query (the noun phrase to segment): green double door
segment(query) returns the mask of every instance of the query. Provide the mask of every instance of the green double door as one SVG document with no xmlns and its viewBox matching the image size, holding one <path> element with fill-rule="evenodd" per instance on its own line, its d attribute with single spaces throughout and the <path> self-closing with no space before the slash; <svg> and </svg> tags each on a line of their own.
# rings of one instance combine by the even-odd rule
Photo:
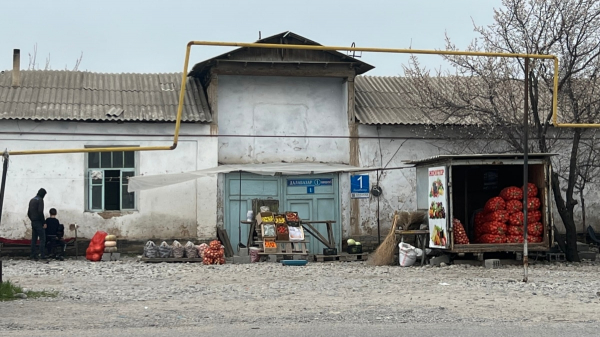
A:
<svg viewBox="0 0 600 337">
<path fill-rule="evenodd" d="M 224 224 L 230 238 L 231 243 L 235 250 L 239 241 L 246 245 L 250 225 L 240 224 L 240 220 L 246 220 L 247 211 L 252 209 L 252 199 L 270 199 L 279 201 L 279 212 L 296 211 L 301 219 L 315 221 L 332 220 L 336 221 L 333 227 L 334 236 L 338 250 L 340 250 L 341 226 L 339 212 L 339 185 L 338 174 L 301 176 L 264 176 L 246 173 L 231 173 L 225 175 L 224 184 Z M 309 250 L 311 254 L 321 254 L 325 246 L 315 238 L 306 233 L 305 234 L 309 242 Z M 314 226 L 327 238 L 325 224 L 315 224 Z"/>
</svg>

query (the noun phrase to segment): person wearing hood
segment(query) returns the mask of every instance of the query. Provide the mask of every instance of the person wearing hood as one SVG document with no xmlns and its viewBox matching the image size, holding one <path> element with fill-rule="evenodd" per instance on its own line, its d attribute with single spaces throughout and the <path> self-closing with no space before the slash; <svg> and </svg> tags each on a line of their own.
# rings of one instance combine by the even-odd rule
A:
<svg viewBox="0 0 600 337">
<path fill-rule="evenodd" d="M 44 203 L 43 199 L 47 192 L 44 188 L 41 188 L 35 197 L 30 200 L 27 215 L 31 221 L 32 229 L 31 250 L 30 259 L 37 260 L 38 258 L 38 253 L 36 247 L 36 243 L 39 237 L 40 244 L 39 249 L 39 255 L 41 255 L 41 259 L 46 260 L 46 249 L 45 251 L 46 241 L 45 230 L 46 226 L 44 212 Z"/>
</svg>

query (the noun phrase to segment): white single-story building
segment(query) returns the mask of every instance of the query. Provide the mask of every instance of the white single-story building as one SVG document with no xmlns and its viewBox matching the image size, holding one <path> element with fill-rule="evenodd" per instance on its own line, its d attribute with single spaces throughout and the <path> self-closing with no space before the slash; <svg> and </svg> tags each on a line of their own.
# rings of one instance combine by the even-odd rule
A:
<svg viewBox="0 0 600 337">
<path fill-rule="evenodd" d="M 385 237 L 395 210 L 412 210 L 416 208 L 415 173 L 413 168 L 400 169 L 405 161 L 448 152 L 443 139 L 430 138 L 421 130 L 428 121 L 419 110 L 411 107 L 403 97 L 407 83 L 400 78 L 364 76 L 373 66 L 340 52 L 275 49 L 240 48 L 195 65 L 188 76 L 180 139 L 176 150 L 164 151 L 60 154 L 11 156 L 0 228 L 0 237 L 29 238 L 30 225 L 26 215 L 28 202 L 42 186 L 47 190 L 46 209 L 56 208 L 63 223 L 78 223 L 80 236 L 91 237 L 98 229 L 117 235 L 121 240 L 172 239 L 207 240 L 216 237 L 216 226 L 226 229 L 234 246 L 247 235 L 248 228 L 238 223 L 245 218 L 253 199 L 276 199 L 282 210 L 298 211 L 303 220 L 335 220 L 335 242 L 352 237 L 369 246 L 376 245 L 378 232 Z M 2 149 L 15 150 L 96 147 L 101 146 L 148 146 L 171 145 L 174 130 L 181 74 L 103 74 L 74 71 L 5 71 L 0 74 L 0 143 Z M 371 187 L 377 184 L 383 188 L 382 196 L 363 199 L 351 199 L 350 173 L 307 174 L 270 176 L 233 172 L 132 193 L 128 192 L 128 177 L 190 172 L 230 164 L 239 165 L 280 162 L 345 164 L 365 168 L 387 167 L 396 169 L 369 173 Z M 259 40 L 264 43 L 317 44 L 290 31 Z M 322 182 L 310 189 L 304 184 L 315 178 Z M 318 252 L 322 246 L 312 238 L 311 249 Z M 14 76 L 20 77 L 20 84 L 13 86 Z"/>
</svg>

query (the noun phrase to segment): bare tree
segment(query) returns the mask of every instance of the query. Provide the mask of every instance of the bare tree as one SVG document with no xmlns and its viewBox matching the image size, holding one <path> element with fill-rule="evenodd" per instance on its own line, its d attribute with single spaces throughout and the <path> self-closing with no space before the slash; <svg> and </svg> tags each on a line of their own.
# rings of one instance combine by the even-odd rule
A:
<svg viewBox="0 0 600 337">
<path fill-rule="evenodd" d="M 37 46 L 37 42 L 33 47 L 33 52 L 28 54 L 29 57 L 28 70 L 40 70 L 39 65 L 37 62 L 37 55 L 38 51 Z M 76 60 L 74 67 L 73 66 L 72 71 L 78 71 L 83 57 L 83 51 L 80 55 Z M 43 70 L 51 70 L 51 57 L 50 52 L 45 61 L 45 65 Z M 68 66 L 65 64 L 65 70 L 68 70 Z"/>
<path fill-rule="evenodd" d="M 552 189 L 558 212 L 566 230 L 567 260 L 579 261 L 576 246 L 576 228 L 574 218 L 574 209 L 577 204 L 574 194 L 576 189 L 581 196 L 587 184 L 592 181 L 598 167 L 596 133 L 589 129 L 578 128 L 570 129 L 554 128 L 551 123 L 553 67 L 549 61 L 532 60 L 530 74 L 524 74 L 524 59 L 447 56 L 447 60 L 455 71 L 431 71 L 420 66 L 417 58 L 413 57 L 404 72 L 419 89 L 415 96 L 415 103 L 426 109 L 435 120 L 451 124 L 457 121 L 483 126 L 472 132 L 474 138 L 491 138 L 501 140 L 513 151 L 523 152 L 522 112 L 523 106 L 523 81 L 527 75 L 530 81 L 529 91 L 530 109 L 529 113 L 531 142 L 527 146 L 531 151 L 567 153 L 554 164 L 552 175 Z M 600 67 L 600 2 L 591 0 L 503 0 L 502 8 L 495 10 L 494 23 L 486 27 L 475 26 L 474 30 L 480 35 L 469 46 L 469 50 L 512 53 L 547 54 L 557 55 L 560 60 L 559 86 L 558 90 L 560 123 L 592 123 L 600 121 L 600 84 L 597 78 Z M 447 35 L 447 50 L 457 50 Z"/>
</svg>

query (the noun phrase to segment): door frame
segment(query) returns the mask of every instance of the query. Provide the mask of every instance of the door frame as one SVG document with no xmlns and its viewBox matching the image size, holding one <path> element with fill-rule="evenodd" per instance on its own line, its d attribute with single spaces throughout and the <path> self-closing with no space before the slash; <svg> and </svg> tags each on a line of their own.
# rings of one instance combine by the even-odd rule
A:
<svg viewBox="0 0 600 337">
<path fill-rule="evenodd" d="M 278 183 L 278 198 L 280 205 L 280 210 L 284 210 L 288 199 L 302 199 L 298 196 L 308 199 L 309 194 L 305 195 L 293 195 L 293 198 L 288 198 L 286 194 L 287 179 L 292 178 L 304 179 L 309 178 L 331 178 L 333 182 L 333 187 L 332 192 L 334 197 L 335 209 L 335 219 L 316 219 L 319 220 L 336 220 L 335 224 L 333 224 L 334 236 L 336 239 L 336 246 L 340 252 L 343 238 L 342 209 L 340 181 L 342 177 L 342 173 L 336 172 L 328 174 L 287 175 L 267 176 L 255 174 L 247 172 L 242 172 L 241 177 L 242 181 L 249 178 L 256 180 L 272 180 L 277 179 Z M 229 209 L 230 201 L 238 195 L 229 195 L 231 181 L 236 181 L 240 179 L 240 172 L 229 172 L 221 175 L 221 194 L 222 206 L 218 212 L 222 214 L 222 220 L 221 227 L 225 229 L 238 228 L 231 222 Z M 251 209 L 251 200 L 258 197 L 248 193 L 246 196 L 247 209 Z M 244 214 L 240 214 L 241 220 L 245 219 L 245 212 L 241 212 Z M 230 238 L 238 233 L 228 232 Z M 248 232 L 250 225 L 246 230 L 242 230 L 242 232 Z M 244 189 L 240 195 L 244 198 Z M 318 254 L 318 252 L 311 252 L 311 254 Z M 241 242 L 245 244 L 243 237 Z"/>
</svg>

